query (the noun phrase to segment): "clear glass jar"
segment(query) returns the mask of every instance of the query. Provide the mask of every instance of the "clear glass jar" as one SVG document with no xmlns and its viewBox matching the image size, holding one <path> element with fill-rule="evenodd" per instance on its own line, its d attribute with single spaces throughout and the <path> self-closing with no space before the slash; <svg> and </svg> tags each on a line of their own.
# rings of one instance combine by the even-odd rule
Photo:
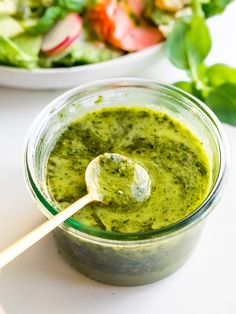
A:
<svg viewBox="0 0 236 314">
<path fill-rule="evenodd" d="M 45 166 L 50 152 L 61 133 L 71 121 L 87 112 L 105 107 L 122 106 L 148 107 L 158 111 L 165 112 L 183 123 L 202 141 L 210 161 L 212 178 L 209 194 L 205 200 L 192 214 L 178 222 L 161 229 L 142 233 L 120 233 L 98 230 L 82 224 L 71 218 L 57 228 L 54 232 L 55 239 L 60 253 L 80 272 L 94 279 L 108 284 L 128 286 L 147 284 L 161 279 L 171 274 L 184 264 L 190 255 L 197 241 L 206 217 L 219 201 L 225 182 L 228 165 L 228 148 L 220 122 L 209 108 L 195 98 L 172 86 L 141 79 L 124 78 L 102 81 L 84 85 L 71 90 L 56 99 L 43 110 L 33 123 L 28 136 L 25 154 L 25 171 L 27 184 L 37 205 L 44 215 L 49 218 L 58 212 L 48 192 L 45 177 Z"/>
</svg>

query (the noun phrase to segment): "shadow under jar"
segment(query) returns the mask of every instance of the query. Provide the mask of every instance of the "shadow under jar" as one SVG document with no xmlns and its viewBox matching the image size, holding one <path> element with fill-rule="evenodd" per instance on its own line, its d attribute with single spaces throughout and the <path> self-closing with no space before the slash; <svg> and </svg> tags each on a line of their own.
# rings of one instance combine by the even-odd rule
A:
<svg viewBox="0 0 236 314">
<path fill-rule="evenodd" d="M 99 230 L 82 224 L 72 218 L 63 223 L 53 232 L 59 251 L 68 262 L 80 272 L 96 280 L 109 284 L 127 286 L 141 285 L 157 281 L 171 274 L 184 264 L 192 252 L 198 239 L 206 217 L 219 201 L 225 182 L 228 164 L 228 150 L 221 124 L 213 113 L 201 102 L 180 90 L 172 86 L 142 79 L 124 78 L 96 82 L 78 87 L 57 98 L 42 111 L 33 123 L 28 136 L 25 154 L 25 172 L 27 184 L 37 205 L 44 215 L 49 218 L 57 213 L 58 209 L 49 194 L 46 183 L 46 166 L 49 155 L 59 137 L 71 122 L 84 114 L 101 108 L 121 106 L 148 108 L 166 113 L 175 119 L 181 122 L 202 142 L 210 163 L 211 179 L 209 193 L 203 202 L 195 211 L 185 218 L 175 223 L 161 229 L 137 233 L 122 233 Z"/>
</svg>

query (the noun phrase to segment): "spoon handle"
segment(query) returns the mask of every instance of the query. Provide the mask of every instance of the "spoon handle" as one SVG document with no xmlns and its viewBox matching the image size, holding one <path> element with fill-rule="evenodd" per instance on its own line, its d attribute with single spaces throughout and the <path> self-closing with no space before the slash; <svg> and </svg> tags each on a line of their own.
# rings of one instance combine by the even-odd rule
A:
<svg viewBox="0 0 236 314">
<path fill-rule="evenodd" d="M 51 218 L 41 225 L 20 239 L 4 250 L 0 252 L 0 269 L 2 268 L 15 258 L 37 242 L 54 229 L 63 222 L 74 214 L 80 209 L 90 202 L 94 201 L 92 194 L 88 194 L 83 197 L 75 202 L 71 205 Z"/>
</svg>

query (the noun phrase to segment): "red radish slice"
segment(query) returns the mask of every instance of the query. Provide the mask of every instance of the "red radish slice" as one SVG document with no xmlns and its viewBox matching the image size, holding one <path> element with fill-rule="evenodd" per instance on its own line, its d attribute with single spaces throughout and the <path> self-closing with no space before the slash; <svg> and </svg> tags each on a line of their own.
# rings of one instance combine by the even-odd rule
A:
<svg viewBox="0 0 236 314">
<path fill-rule="evenodd" d="M 62 52 L 67 48 L 78 38 L 82 31 L 82 20 L 80 16 L 78 14 L 74 13 L 69 13 L 65 18 L 65 19 L 58 21 L 54 27 L 45 35 L 41 48 L 41 51 L 46 54 L 52 56 L 50 55 L 55 55 Z"/>
</svg>

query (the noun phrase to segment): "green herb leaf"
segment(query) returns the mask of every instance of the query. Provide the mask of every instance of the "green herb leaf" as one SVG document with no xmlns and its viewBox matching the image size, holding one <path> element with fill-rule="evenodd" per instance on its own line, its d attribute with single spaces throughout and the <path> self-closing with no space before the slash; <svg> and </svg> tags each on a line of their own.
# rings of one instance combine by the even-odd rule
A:
<svg viewBox="0 0 236 314">
<path fill-rule="evenodd" d="M 208 3 L 202 5 L 203 10 L 207 18 L 216 14 L 218 14 L 224 11 L 224 10 L 229 3 L 233 1 L 231 0 L 210 0 L 212 1 L 208 1 Z"/>
<path fill-rule="evenodd" d="M 200 91 L 196 89 L 194 82 L 180 81 L 178 83 L 177 81 L 174 85 L 179 88 L 190 94 L 191 94 L 201 100 L 204 101 L 204 99 Z"/>
<path fill-rule="evenodd" d="M 179 19 L 176 23 L 174 27 L 167 40 L 166 47 L 166 52 L 169 59 L 176 67 L 183 69 L 189 69 L 189 65 L 186 47 L 185 39 L 188 32 L 189 26 L 183 19 Z"/>
<path fill-rule="evenodd" d="M 27 32 L 33 35 L 38 35 L 46 33 L 49 29 L 50 30 L 59 19 L 63 18 L 64 14 L 63 10 L 60 7 L 56 6 L 52 6 L 48 8 L 47 8 L 42 17 L 41 17 L 36 25 L 28 28 L 26 30 Z"/>
<path fill-rule="evenodd" d="M 187 16 L 189 17 L 184 17 L 177 21 L 167 41 L 167 55 L 172 63 L 179 68 L 188 70 L 192 69 L 196 69 L 198 64 L 202 63 L 208 54 L 211 48 L 211 40 L 209 32 L 207 27 L 203 18 L 198 16 Z"/>
<path fill-rule="evenodd" d="M 188 93 L 192 94 L 193 92 L 193 84 L 190 82 L 184 81 L 181 81 L 174 83 L 175 86 L 187 92 Z"/>
<path fill-rule="evenodd" d="M 85 0 L 54 0 L 54 5 L 57 6 L 61 7 L 63 10 L 67 10 L 69 12 L 80 12 L 84 5 Z"/>
<path fill-rule="evenodd" d="M 194 15 L 197 15 L 203 17 L 205 16 L 205 14 L 202 7 L 202 3 L 207 3 L 212 0 L 194 0 L 190 1 L 191 8 Z"/>
<path fill-rule="evenodd" d="M 202 63 L 209 53 L 209 52 L 211 48 L 211 39 L 208 28 L 203 18 L 198 16 L 192 16 L 189 22 L 190 23 L 189 27 L 185 41 L 186 41 L 186 49 L 190 65 L 190 68 L 196 67 L 198 65 Z"/>
<path fill-rule="evenodd" d="M 206 77 L 207 75 L 209 85 L 215 87 L 223 84 L 228 83 L 236 84 L 236 69 L 226 65 L 222 64 L 215 64 L 215 65 L 208 67 L 206 71 Z"/>
<path fill-rule="evenodd" d="M 175 85 L 205 102 L 218 116 L 222 121 L 231 124 L 236 125 L 236 70 L 228 66 L 221 64 L 217 64 L 210 67 L 206 67 L 204 62 L 211 48 L 211 38 L 206 24 L 204 19 L 204 15 L 208 17 L 218 13 L 222 12 L 230 1 L 228 0 L 192 0 L 191 4 L 193 15 L 180 18 L 176 23 L 167 41 L 167 55 L 170 61 L 177 67 L 186 70 L 191 80 L 190 82 L 177 82 Z"/>
<path fill-rule="evenodd" d="M 213 110 L 222 122 L 228 123 L 236 126 L 236 84 L 229 84 L 229 83 L 214 88 L 209 94 L 206 100 L 206 104 Z"/>
<path fill-rule="evenodd" d="M 44 13 L 42 17 L 41 17 L 36 25 L 28 28 L 25 30 L 29 33 L 35 35 L 43 34 L 50 30 L 58 20 L 62 19 L 66 16 L 65 15 L 71 12 L 81 12 L 81 11 L 85 4 L 85 0 L 54 0 L 53 5 L 54 3 L 54 5 L 47 8 Z"/>
</svg>

